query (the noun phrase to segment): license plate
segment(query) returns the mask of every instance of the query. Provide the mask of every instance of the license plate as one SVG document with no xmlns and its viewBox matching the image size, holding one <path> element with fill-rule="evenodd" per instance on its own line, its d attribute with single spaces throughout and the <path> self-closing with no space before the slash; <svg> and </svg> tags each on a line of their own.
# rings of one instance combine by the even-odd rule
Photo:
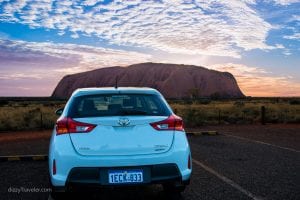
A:
<svg viewBox="0 0 300 200">
<path fill-rule="evenodd" d="M 109 183 L 112 184 L 133 183 L 139 183 L 143 182 L 143 171 L 141 170 L 109 170 L 108 173 Z"/>
</svg>

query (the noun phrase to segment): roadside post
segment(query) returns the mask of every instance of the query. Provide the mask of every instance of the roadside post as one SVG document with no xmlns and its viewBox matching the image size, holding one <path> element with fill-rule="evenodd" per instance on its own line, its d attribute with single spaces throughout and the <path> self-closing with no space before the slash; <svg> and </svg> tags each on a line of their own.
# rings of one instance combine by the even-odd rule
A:
<svg viewBox="0 0 300 200">
<path fill-rule="evenodd" d="M 261 124 L 264 125 L 265 125 L 265 106 L 261 106 Z"/>
</svg>

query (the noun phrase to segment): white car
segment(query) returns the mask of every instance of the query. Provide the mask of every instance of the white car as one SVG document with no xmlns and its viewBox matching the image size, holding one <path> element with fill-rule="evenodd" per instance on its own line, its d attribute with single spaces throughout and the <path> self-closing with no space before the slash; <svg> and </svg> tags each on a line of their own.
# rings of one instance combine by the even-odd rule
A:
<svg viewBox="0 0 300 200">
<path fill-rule="evenodd" d="M 163 97 L 156 89 L 144 88 L 118 87 L 120 88 L 88 88 L 75 90 L 64 108 L 56 111 L 60 116 L 56 123 L 50 142 L 49 153 L 49 171 L 53 197 L 59 195 L 61 191 L 66 191 L 88 187 L 151 184 L 162 184 L 165 190 L 176 192 L 182 192 L 189 183 L 192 170 L 191 153 L 181 118 L 175 115 Z"/>
</svg>

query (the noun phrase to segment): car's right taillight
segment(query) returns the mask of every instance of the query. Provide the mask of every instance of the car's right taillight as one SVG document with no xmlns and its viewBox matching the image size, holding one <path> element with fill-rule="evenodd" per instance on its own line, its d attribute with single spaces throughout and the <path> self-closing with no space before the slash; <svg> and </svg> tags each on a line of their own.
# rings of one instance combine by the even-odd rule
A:
<svg viewBox="0 0 300 200">
<path fill-rule="evenodd" d="M 170 115 L 167 119 L 157 122 L 150 123 L 151 126 L 155 129 L 161 131 L 165 130 L 169 130 L 184 131 L 183 121 L 181 117 L 178 116 L 173 114 L 174 115 Z"/>
<path fill-rule="evenodd" d="M 56 135 L 59 135 L 69 133 L 87 133 L 93 130 L 96 126 L 97 125 L 87 123 L 79 122 L 72 119 L 72 118 L 65 117 L 63 118 L 59 118 L 56 123 Z"/>
</svg>

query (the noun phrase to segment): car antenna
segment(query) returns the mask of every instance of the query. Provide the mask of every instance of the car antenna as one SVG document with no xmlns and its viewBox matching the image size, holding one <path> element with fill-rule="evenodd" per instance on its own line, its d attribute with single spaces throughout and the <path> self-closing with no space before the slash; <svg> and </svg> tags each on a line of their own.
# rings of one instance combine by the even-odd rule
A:
<svg viewBox="0 0 300 200">
<path fill-rule="evenodd" d="M 119 88 L 118 87 L 118 76 L 116 76 L 115 85 L 115 89 Z"/>
</svg>

